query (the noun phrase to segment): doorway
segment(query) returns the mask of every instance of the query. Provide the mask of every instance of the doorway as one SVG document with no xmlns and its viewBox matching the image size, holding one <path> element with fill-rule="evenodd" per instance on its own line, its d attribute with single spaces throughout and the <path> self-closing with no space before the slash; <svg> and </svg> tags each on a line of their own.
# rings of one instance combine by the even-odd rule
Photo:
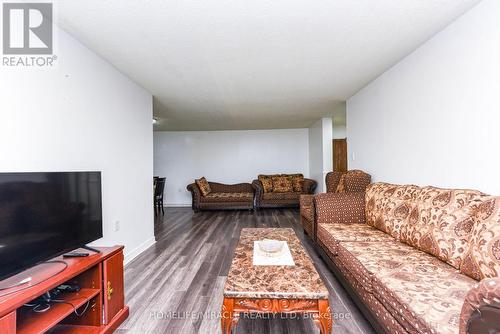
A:
<svg viewBox="0 0 500 334">
<path fill-rule="evenodd" d="M 336 171 L 342 172 L 346 172 L 348 167 L 347 164 L 347 142 L 346 138 L 342 138 L 344 139 L 333 139 L 332 147 L 333 155 L 333 170 Z"/>
</svg>

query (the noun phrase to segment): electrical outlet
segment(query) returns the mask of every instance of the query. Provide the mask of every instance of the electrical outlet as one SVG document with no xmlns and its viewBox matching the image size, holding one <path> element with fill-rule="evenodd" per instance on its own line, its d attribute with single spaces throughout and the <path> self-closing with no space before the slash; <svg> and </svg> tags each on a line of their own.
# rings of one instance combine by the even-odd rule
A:
<svg viewBox="0 0 500 334">
<path fill-rule="evenodd" d="M 120 230 L 120 221 L 115 221 L 114 226 L 114 231 L 116 232 Z"/>
</svg>

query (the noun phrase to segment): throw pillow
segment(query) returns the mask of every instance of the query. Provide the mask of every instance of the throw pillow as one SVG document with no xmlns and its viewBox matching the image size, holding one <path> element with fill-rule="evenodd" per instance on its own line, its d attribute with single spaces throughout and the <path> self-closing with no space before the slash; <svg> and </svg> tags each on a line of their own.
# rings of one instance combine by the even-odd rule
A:
<svg viewBox="0 0 500 334">
<path fill-rule="evenodd" d="M 302 192 L 303 188 L 304 178 L 303 174 L 293 174 L 291 175 L 292 179 L 293 191 L 296 192 Z"/>
<path fill-rule="evenodd" d="M 337 193 L 341 193 L 345 192 L 345 178 L 346 174 L 343 174 L 341 177 L 335 192 Z"/>
<path fill-rule="evenodd" d="M 195 181 L 201 192 L 202 196 L 207 196 L 211 191 L 211 189 L 209 184 L 205 177 L 201 177 L 203 178 L 197 179 Z"/>
<path fill-rule="evenodd" d="M 280 176 L 274 176 L 272 177 L 273 187 L 273 192 L 282 193 L 289 192 L 293 192 L 293 188 L 292 177 L 290 176 L 278 175 Z"/>
<path fill-rule="evenodd" d="M 273 191 L 273 184 L 272 177 L 268 175 L 260 175 L 259 174 L 258 179 L 261 183 L 262 184 L 264 193 L 268 193 Z"/>
</svg>

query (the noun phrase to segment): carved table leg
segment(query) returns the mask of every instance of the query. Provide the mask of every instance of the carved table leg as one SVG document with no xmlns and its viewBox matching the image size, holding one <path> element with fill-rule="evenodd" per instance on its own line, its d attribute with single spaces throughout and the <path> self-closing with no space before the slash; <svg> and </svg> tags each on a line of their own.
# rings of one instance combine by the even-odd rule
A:
<svg viewBox="0 0 500 334">
<path fill-rule="evenodd" d="M 315 323 L 319 328 L 321 334 L 330 334 L 332 330 L 332 319 L 328 300 L 318 300 L 318 309 L 319 313 L 313 315 L 313 319 Z"/>
<path fill-rule="evenodd" d="M 235 326 L 239 320 L 239 314 L 236 314 L 233 312 L 234 308 L 234 299 L 230 298 L 224 298 L 222 306 L 221 315 L 221 329 L 223 334 L 231 334 L 233 326 Z"/>
</svg>

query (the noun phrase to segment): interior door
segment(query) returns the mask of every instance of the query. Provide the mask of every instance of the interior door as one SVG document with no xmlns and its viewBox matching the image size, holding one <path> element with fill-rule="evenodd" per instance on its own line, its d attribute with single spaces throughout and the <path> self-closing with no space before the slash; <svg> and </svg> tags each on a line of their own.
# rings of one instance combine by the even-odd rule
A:
<svg viewBox="0 0 500 334">
<path fill-rule="evenodd" d="M 348 167 L 347 164 L 347 142 L 346 138 L 342 139 L 333 139 L 333 165 L 334 171 L 345 172 L 346 172 Z"/>
</svg>

